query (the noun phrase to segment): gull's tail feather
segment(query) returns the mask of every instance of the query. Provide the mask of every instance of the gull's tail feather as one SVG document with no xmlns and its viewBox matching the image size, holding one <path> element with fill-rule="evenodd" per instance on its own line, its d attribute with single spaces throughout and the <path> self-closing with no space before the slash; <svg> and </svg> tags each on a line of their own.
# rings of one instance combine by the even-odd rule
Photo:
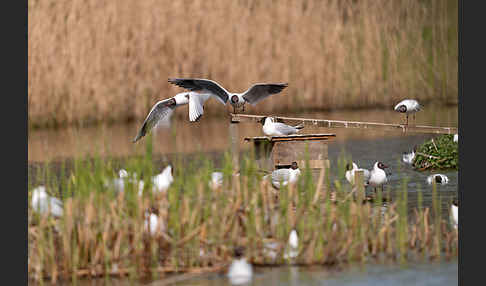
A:
<svg viewBox="0 0 486 286">
<path fill-rule="evenodd" d="M 299 130 L 304 128 L 304 124 L 302 123 L 296 126 L 294 126 L 294 128 L 299 129 Z"/>
</svg>

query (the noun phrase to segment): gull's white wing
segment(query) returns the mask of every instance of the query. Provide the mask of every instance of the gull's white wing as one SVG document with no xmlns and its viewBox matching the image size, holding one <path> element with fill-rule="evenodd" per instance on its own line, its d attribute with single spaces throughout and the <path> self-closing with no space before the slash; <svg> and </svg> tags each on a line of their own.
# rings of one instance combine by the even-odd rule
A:
<svg viewBox="0 0 486 286">
<path fill-rule="evenodd" d="M 283 123 L 277 122 L 275 123 L 274 124 L 274 128 L 278 131 L 286 135 L 289 135 L 297 133 L 298 129 L 294 127 L 285 124 Z"/>
<path fill-rule="evenodd" d="M 242 96 L 245 100 L 246 101 L 253 105 L 262 100 L 273 94 L 275 94 L 280 93 L 283 89 L 287 87 L 289 85 L 286 83 L 282 83 L 270 84 L 262 83 L 260 84 L 255 84 L 246 91 Z"/>
<path fill-rule="evenodd" d="M 211 95 L 212 94 L 200 94 L 193 92 L 191 92 L 189 96 L 189 118 L 191 122 L 198 121 L 203 114 L 204 112 L 204 106 L 203 106 L 205 102 Z"/>
<path fill-rule="evenodd" d="M 183 88 L 199 93 L 204 94 L 208 93 L 215 96 L 221 103 L 226 104 L 229 98 L 229 93 L 224 88 L 214 81 L 205 79 L 187 78 L 169 78 L 168 82 Z"/>
<path fill-rule="evenodd" d="M 273 182 L 284 182 L 288 181 L 290 177 L 290 173 L 288 169 L 276 169 L 278 170 L 274 170 L 271 175 L 271 178 Z"/>
<path fill-rule="evenodd" d="M 134 142 L 138 141 L 141 138 L 146 135 L 146 133 L 159 124 L 167 126 L 168 125 L 168 121 L 174 110 L 176 106 L 176 102 L 174 98 L 170 98 L 158 102 L 154 105 L 145 120 L 142 126 L 137 135 L 133 141 Z"/>
</svg>

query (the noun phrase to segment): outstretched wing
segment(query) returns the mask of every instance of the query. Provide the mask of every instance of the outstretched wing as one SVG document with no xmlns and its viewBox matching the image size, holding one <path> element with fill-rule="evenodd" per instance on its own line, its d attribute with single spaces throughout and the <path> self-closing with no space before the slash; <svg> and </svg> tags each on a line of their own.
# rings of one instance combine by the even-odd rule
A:
<svg viewBox="0 0 486 286">
<path fill-rule="evenodd" d="M 243 94 L 243 98 L 248 102 L 253 105 L 271 95 L 274 94 L 280 93 L 282 90 L 288 86 L 288 84 L 286 83 L 267 84 L 263 83 L 264 84 L 255 84 L 251 87 Z"/>
<path fill-rule="evenodd" d="M 189 100 L 189 118 L 191 122 L 198 121 L 203 114 L 204 110 L 204 106 L 203 106 L 205 102 L 211 95 L 212 94 L 206 94 L 190 93 Z"/>
<path fill-rule="evenodd" d="M 141 128 L 136 136 L 133 141 L 135 143 L 145 135 L 149 131 L 161 122 L 163 123 L 170 118 L 171 115 L 176 106 L 175 98 L 170 98 L 158 102 L 154 105 L 145 120 Z"/>
<path fill-rule="evenodd" d="M 184 78 L 168 78 L 168 82 L 183 88 L 200 93 L 209 93 L 215 96 L 225 105 L 229 98 L 229 93 L 222 87 L 217 83 L 211 80 L 204 79 Z"/>
</svg>

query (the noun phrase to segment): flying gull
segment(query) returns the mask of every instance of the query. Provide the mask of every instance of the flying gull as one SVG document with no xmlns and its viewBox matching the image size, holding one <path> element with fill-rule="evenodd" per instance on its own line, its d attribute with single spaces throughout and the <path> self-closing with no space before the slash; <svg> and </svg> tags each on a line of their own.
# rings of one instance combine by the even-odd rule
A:
<svg viewBox="0 0 486 286">
<path fill-rule="evenodd" d="M 172 114 L 176 107 L 188 104 L 189 106 L 189 118 L 192 123 L 199 120 L 203 114 L 205 101 L 209 99 L 214 94 L 191 92 L 182 92 L 184 93 L 179 93 L 173 97 L 159 101 L 152 107 L 136 137 L 133 140 L 134 143 L 143 137 L 149 131 L 160 124 L 166 126 L 170 125 L 169 121 Z M 213 96 L 224 104 L 227 102 L 227 97 L 222 97 L 218 95 Z"/>
<path fill-rule="evenodd" d="M 233 107 L 233 112 L 236 113 L 236 109 L 242 107 L 244 112 L 244 106 L 246 102 L 254 105 L 264 99 L 273 94 L 279 93 L 289 85 L 286 83 L 256 83 L 243 93 L 233 93 L 229 92 L 220 85 L 214 81 L 206 79 L 186 78 L 172 78 L 167 81 L 173 84 L 194 92 L 207 93 L 218 97 L 224 100 L 225 104 L 230 99 L 230 103 Z"/>
</svg>

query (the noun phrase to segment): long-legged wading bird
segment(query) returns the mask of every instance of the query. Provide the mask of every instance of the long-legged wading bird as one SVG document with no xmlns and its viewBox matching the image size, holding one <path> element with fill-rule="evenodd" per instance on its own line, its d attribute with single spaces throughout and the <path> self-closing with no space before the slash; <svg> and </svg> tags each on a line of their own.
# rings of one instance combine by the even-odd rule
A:
<svg viewBox="0 0 486 286">
<path fill-rule="evenodd" d="M 415 114 L 416 112 L 421 110 L 422 106 L 419 104 L 417 100 L 411 99 L 405 99 L 398 103 L 394 108 L 395 111 L 402 113 L 406 113 L 406 125 L 408 125 L 408 120 L 409 114 L 413 114 L 414 124 L 415 122 Z"/>
<path fill-rule="evenodd" d="M 233 112 L 236 113 L 236 109 L 242 107 L 244 112 L 245 102 L 247 102 L 253 105 L 273 94 L 279 93 L 289 85 L 286 83 L 256 83 L 243 93 L 233 93 L 229 92 L 220 85 L 214 81 L 206 79 L 186 78 L 172 78 L 167 81 L 173 84 L 186 89 L 196 92 L 206 93 L 217 96 L 221 98 L 230 99 L 230 103 L 233 107 Z"/>
<path fill-rule="evenodd" d="M 204 113 L 204 103 L 212 96 L 218 99 L 221 103 L 226 104 L 228 98 L 224 96 L 216 94 L 192 92 L 184 92 L 177 94 L 173 97 L 159 101 L 152 107 L 136 137 L 133 140 L 134 143 L 143 137 L 149 131 L 160 124 L 168 126 L 170 121 L 169 121 L 172 114 L 176 107 L 188 104 L 189 106 L 189 118 L 191 122 L 198 121 Z"/>
<path fill-rule="evenodd" d="M 280 122 L 276 122 L 275 118 L 271 117 L 263 117 L 260 121 L 263 125 L 262 129 L 265 135 L 270 136 L 282 136 L 296 134 L 299 130 L 304 128 L 304 126 L 303 125 L 291 126 Z"/>
</svg>

